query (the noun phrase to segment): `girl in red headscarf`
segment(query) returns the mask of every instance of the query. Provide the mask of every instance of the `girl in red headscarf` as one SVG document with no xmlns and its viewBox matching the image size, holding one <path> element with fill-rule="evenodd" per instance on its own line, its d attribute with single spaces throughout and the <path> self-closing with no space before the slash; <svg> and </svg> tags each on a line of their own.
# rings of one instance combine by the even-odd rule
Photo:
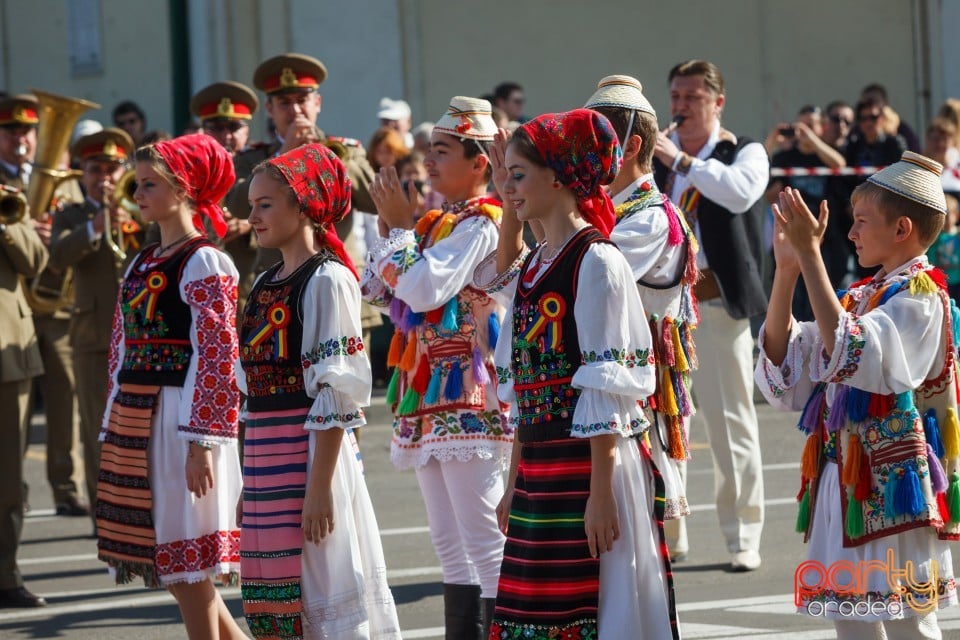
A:
<svg viewBox="0 0 960 640">
<path fill-rule="evenodd" d="M 233 507 L 240 493 L 241 483 L 237 446 L 238 393 L 233 367 L 238 353 L 235 325 L 238 274 L 230 259 L 207 240 L 203 231 L 205 218 L 221 236 L 225 227 L 218 203 L 234 182 L 233 162 L 225 150 L 207 135 L 191 135 L 141 148 L 136 153 L 136 200 L 143 218 L 159 227 L 160 243 L 145 246 L 132 261 L 121 285 L 110 353 L 110 387 L 101 440 L 102 448 L 96 512 L 99 557 L 108 563 L 119 584 L 141 577 L 148 586 L 167 588 L 176 598 L 190 638 L 244 638 L 243 634 L 209 578 L 235 583 L 239 568 L 239 532 Z"/>
<path fill-rule="evenodd" d="M 567 113 L 543 115 L 523 125 L 506 146 L 503 132 L 491 152 L 496 185 L 504 200 L 504 215 L 498 250 L 478 267 L 475 283 L 506 298 L 507 312 L 495 354 L 501 400 L 510 403 L 517 434 L 506 493 L 496 512 L 507 538 L 490 638 L 670 638 L 678 635 L 662 527 L 664 486 L 641 436 L 650 427 L 639 405 L 656 387 L 651 336 L 629 263 L 607 238 L 615 220 L 613 205 L 602 187 L 610 183 L 619 169 L 621 153 L 615 132 L 604 116 L 580 108 Z M 545 239 L 530 253 L 520 239 L 523 221 L 539 222 Z"/>
<path fill-rule="evenodd" d="M 351 185 L 342 162 L 325 146 L 312 143 L 258 165 L 253 171 L 249 194 L 251 209 L 249 220 L 261 246 L 280 250 L 283 259 L 259 276 L 248 299 L 240 325 L 241 390 L 247 395 L 244 440 L 244 497 L 242 507 L 242 591 L 248 624 L 256 638 L 400 638 L 398 619 L 388 585 L 378 526 L 362 473 L 353 429 L 366 424 L 362 408 L 370 402 L 371 370 L 361 335 L 359 286 L 356 272 L 333 228 L 351 209 Z"/>
</svg>

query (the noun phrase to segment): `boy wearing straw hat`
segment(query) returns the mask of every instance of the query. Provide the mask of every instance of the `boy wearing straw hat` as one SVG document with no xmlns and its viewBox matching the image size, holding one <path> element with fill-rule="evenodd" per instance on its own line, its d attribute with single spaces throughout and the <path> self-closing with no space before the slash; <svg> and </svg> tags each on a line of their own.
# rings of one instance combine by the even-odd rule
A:
<svg viewBox="0 0 960 640">
<path fill-rule="evenodd" d="M 808 435 L 801 462 L 801 488 L 797 529 L 808 543 L 808 558 L 795 573 L 795 602 L 801 612 L 833 619 L 839 638 L 940 638 L 935 609 L 957 604 L 951 553 L 944 540 L 958 540 L 960 515 L 960 425 L 957 420 L 957 375 L 954 326 L 959 314 L 949 300 L 945 275 L 928 263 L 925 253 L 943 225 L 946 207 L 940 181 L 941 165 L 923 156 L 905 151 L 901 160 L 870 178 L 852 194 L 853 224 L 849 234 L 862 267 L 880 267 L 878 274 L 855 283 L 837 298 L 831 287 L 819 248 L 829 217 L 826 201 L 815 218 L 795 189 L 785 189 L 774 206 L 776 270 L 766 320 L 760 335 L 761 354 L 754 377 L 770 404 L 786 410 L 802 410 L 799 427 Z M 790 312 L 793 291 L 802 273 L 816 322 L 796 323 Z"/>
<path fill-rule="evenodd" d="M 673 525 L 675 531 L 682 527 L 682 518 L 690 513 L 685 496 L 685 463 L 689 456 L 688 429 L 693 410 L 690 388 L 690 370 L 697 365 L 692 332 L 698 321 L 692 289 L 698 275 L 696 260 L 697 244 L 681 213 L 657 187 L 651 171 L 658 129 L 656 112 L 643 93 L 641 83 L 631 76 L 615 75 L 603 78 L 585 106 L 607 117 L 617 133 L 623 150 L 623 165 L 608 190 L 614 205 L 617 220 L 610 236 L 630 264 L 651 329 L 656 352 L 660 357 L 657 372 L 657 388 L 647 404 L 654 428 L 649 439 L 653 461 L 663 475 L 666 487 L 665 520 L 681 519 L 680 525 Z M 676 560 L 686 552 L 686 535 L 684 531 L 682 549 L 672 558 Z"/>
</svg>

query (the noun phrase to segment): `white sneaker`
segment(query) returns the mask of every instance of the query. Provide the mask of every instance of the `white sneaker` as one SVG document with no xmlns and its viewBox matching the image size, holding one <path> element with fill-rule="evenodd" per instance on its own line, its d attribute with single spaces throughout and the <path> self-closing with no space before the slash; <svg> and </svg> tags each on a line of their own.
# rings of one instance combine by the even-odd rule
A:
<svg viewBox="0 0 960 640">
<path fill-rule="evenodd" d="M 734 553 L 731 560 L 731 569 L 736 572 L 743 572 L 757 570 L 761 565 L 761 558 L 758 552 L 753 550 L 747 550 Z"/>
</svg>

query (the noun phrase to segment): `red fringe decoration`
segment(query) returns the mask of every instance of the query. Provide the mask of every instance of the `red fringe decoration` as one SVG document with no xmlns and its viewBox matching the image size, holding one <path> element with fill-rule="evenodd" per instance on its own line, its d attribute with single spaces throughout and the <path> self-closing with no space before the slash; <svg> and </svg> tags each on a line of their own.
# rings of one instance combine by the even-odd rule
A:
<svg viewBox="0 0 960 640">
<path fill-rule="evenodd" d="M 424 353 L 420 359 L 419 365 L 415 374 L 411 385 L 416 392 L 422 396 L 426 392 L 429 385 L 431 374 L 427 357 Z"/>
<path fill-rule="evenodd" d="M 866 454 L 864 453 L 860 463 L 860 476 L 854 491 L 854 496 L 856 500 L 863 502 L 867 500 L 873 492 L 873 482 L 871 466 Z"/>
<path fill-rule="evenodd" d="M 676 365 L 676 355 L 674 351 L 672 336 L 672 320 L 669 318 L 664 318 L 659 336 L 662 361 L 657 361 L 662 365 L 673 367 Z M 655 332 L 654 337 L 658 335 Z"/>
</svg>

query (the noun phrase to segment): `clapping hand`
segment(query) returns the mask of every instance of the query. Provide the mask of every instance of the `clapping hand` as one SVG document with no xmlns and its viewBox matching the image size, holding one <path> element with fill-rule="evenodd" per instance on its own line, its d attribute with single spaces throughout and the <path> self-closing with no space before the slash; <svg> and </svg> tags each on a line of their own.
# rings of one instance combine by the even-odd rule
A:
<svg viewBox="0 0 960 640">
<path fill-rule="evenodd" d="M 810 211 L 799 192 L 795 189 L 788 187 L 779 193 L 778 202 L 772 205 L 775 221 L 774 245 L 775 255 L 778 267 L 798 268 L 799 255 L 806 253 L 818 253 L 827 227 L 829 212 L 827 202 L 821 200 L 819 217 L 815 217 Z"/>
<path fill-rule="evenodd" d="M 423 199 L 417 191 L 413 181 L 408 182 L 405 192 L 396 170 L 393 166 L 380 169 L 369 190 L 378 212 L 380 220 L 389 229 L 397 228 L 410 229 L 414 227 L 414 218 L 416 211 L 423 205 Z"/>
</svg>

